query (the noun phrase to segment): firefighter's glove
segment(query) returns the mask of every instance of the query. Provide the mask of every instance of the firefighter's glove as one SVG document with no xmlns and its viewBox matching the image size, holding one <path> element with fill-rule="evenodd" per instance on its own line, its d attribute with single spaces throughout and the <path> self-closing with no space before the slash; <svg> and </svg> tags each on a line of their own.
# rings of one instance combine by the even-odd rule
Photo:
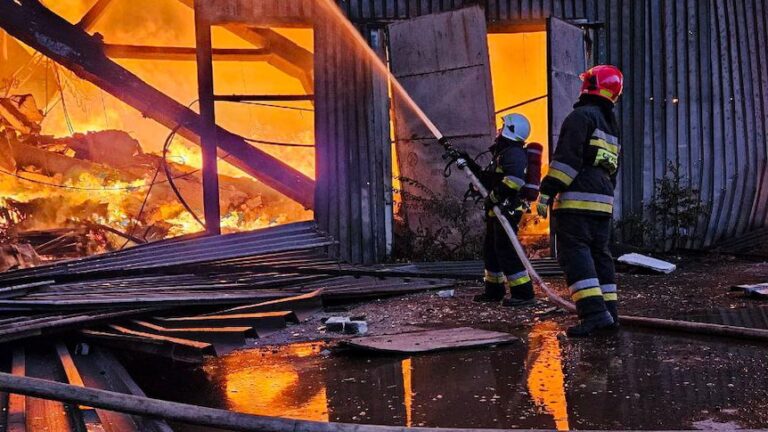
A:
<svg viewBox="0 0 768 432">
<path fill-rule="evenodd" d="M 537 213 L 541 218 L 546 219 L 548 215 L 550 197 L 542 194 L 536 207 Z"/>
<path fill-rule="evenodd" d="M 477 176 L 478 174 L 482 172 L 482 167 L 480 167 L 478 163 L 466 152 L 462 151 L 463 152 L 459 152 L 461 158 L 465 160 L 467 169 L 468 167 L 471 172 Z"/>
<path fill-rule="evenodd" d="M 491 191 L 489 195 L 486 197 L 484 202 L 484 206 L 487 211 L 492 211 L 493 207 L 499 205 L 500 200 L 499 199 L 494 191 Z"/>
</svg>

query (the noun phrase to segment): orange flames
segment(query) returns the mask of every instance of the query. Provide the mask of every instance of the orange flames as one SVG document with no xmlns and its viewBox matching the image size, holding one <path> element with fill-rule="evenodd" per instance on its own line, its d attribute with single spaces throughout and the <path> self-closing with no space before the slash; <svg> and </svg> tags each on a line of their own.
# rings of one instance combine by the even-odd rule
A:
<svg viewBox="0 0 768 432">
<path fill-rule="evenodd" d="M 38 163 L 10 163 L 0 174 L 0 207 L 22 206 L 29 215 L 22 221 L 0 215 L 6 225 L 22 223 L 19 230 L 61 227 L 86 221 L 101 224 L 151 240 L 200 231 L 201 226 L 172 193 L 162 169 L 152 185 L 168 129 L 88 82 L 81 79 L 0 31 L 0 63 L 11 62 L 0 68 L 0 97 L 15 94 L 32 94 L 44 114 L 38 139 L 30 140 L 20 134 L 13 139 L 40 149 L 40 142 L 95 131 L 122 130 L 139 143 L 144 154 L 136 156 L 136 163 L 119 169 L 91 160 L 75 157 L 70 149 L 48 146 L 46 150 L 55 150 L 56 163 L 72 162 L 72 167 L 57 171 Z M 193 11 L 181 2 L 156 2 L 152 0 L 114 0 L 88 32 L 102 36 L 105 43 L 156 46 L 193 47 L 195 42 Z M 311 219 L 312 213 L 220 159 L 219 164 L 223 230 L 228 231 L 250 230 L 288 222 Z M 313 145 L 314 141 L 314 111 L 310 101 L 270 104 L 217 103 L 217 123 L 235 133 L 253 139 Z M 221 61 L 214 64 L 214 84 L 216 94 L 305 94 L 306 90 L 299 81 L 265 62 Z M 197 111 L 196 62 L 188 61 L 117 59 L 120 64 L 160 91 Z M 198 146 L 176 136 L 170 146 L 167 159 L 175 176 L 183 176 L 175 182 L 196 214 L 202 217 L 202 199 L 199 173 L 195 173 L 203 164 Z M 314 148 L 266 145 L 252 144 L 285 162 L 311 178 L 316 174 Z M 94 0 L 44 0 L 44 5 L 74 24 L 95 4 Z M 257 48 L 223 28 L 213 27 L 214 48 Z M 313 50 L 311 29 L 273 29 L 308 50 Z"/>
</svg>

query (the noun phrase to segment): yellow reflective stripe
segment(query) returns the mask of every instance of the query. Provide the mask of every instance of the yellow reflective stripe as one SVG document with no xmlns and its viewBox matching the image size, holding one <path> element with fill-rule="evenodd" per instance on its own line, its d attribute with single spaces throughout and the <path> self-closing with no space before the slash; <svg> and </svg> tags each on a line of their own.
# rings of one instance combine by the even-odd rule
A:
<svg viewBox="0 0 768 432">
<path fill-rule="evenodd" d="M 618 298 L 617 293 L 603 293 L 604 301 L 617 301 Z"/>
<path fill-rule="evenodd" d="M 500 273 L 492 272 L 486 270 L 484 279 L 486 282 L 497 283 L 504 283 L 506 280 L 504 273 Z"/>
<path fill-rule="evenodd" d="M 587 201 L 569 200 L 556 200 L 554 206 L 555 210 L 565 209 L 582 210 L 586 210 L 613 214 L 613 206 L 610 204 Z"/>
<path fill-rule="evenodd" d="M 599 91 L 601 95 L 602 95 L 613 100 L 614 96 L 613 93 L 605 89 L 600 89 Z"/>
<path fill-rule="evenodd" d="M 615 155 L 618 155 L 619 151 L 619 146 L 609 143 L 603 139 L 599 138 L 592 138 L 590 141 L 590 145 L 602 148 L 610 152 Z"/>
<path fill-rule="evenodd" d="M 508 177 L 504 177 L 501 182 L 508 187 L 514 190 L 519 190 L 521 186 L 517 183 Z"/>
<path fill-rule="evenodd" d="M 566 186 L 570 185 L 573 181 L 573 178 L 569 176 L 565 173 L 557 169 L 550 167 L 548 174 L 548 176 L 550 176 L 560 181 L 566 185 Z"/>
<path fill-rule="evenodd" d="M 495 168 L 495 172 L 498 173 L 503 173 L 503 168 L 499 166 L 498 166 Z"/>
<path fill-rule="evenodd" d="M 579 301 L 586 298 L 591 297 L 603 296 L 601 289 L 598 287 L 592 288 L 578 291 L 572 295 L 572 301 Z"/>
<path fill-rule="evenodd" d="M 508 281 L 508 286 L 511 287 L 522 285 L 531 281 L 530 276 L 526 275 L 524 276 L 511 281 Z"/>
</svg>

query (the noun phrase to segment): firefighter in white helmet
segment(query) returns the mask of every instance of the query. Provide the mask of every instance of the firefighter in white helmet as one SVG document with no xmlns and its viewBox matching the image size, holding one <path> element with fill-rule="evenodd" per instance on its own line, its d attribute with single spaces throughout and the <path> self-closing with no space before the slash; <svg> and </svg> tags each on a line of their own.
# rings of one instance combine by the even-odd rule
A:
<svg viewBox="0 0 768 432">
<path fill-rule="evenodd" d="M 504 209 L 505 216 L 516 230 L 523 214 L 522 201 L 535 201 L 538 196 L 538 178 L 541 166 L 529 168 L 529 159 L 541 161 L 541 144 L 533 143 L 526 146 L 526 141 L 530 135 L 531 125 L 527 118 L 521 114 L 513 113 L 504 117 L 502 126 L 494 144 L 491 148 L 492 160 L 482 176 L 490 193 L 485 202 L 486 226 L 486 233 L 484 245 L 485 283 L 485 293 L 475 296 L 475 301 L 484 302 L 502 302 L 503 305 L 513 307 L 530 305 L 534 303 L 534 292 L 531 278 L 515 251 L 510 240 L 492 210 L 493 206 L 498 206 Z M 527 172 L 535 173 L 536 178 L 535 182 L 527 182 Z M 510 299 L 503 299 L 508 288 L 510 295 Z"/>
</svg>

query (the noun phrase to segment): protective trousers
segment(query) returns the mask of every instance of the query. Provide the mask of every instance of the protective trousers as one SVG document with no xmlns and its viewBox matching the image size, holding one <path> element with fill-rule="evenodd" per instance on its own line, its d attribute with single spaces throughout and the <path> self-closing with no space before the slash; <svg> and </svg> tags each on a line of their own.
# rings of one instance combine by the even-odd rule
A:
<svg viewBox="0 0 768 432">
<path fill-rule="evenodd" d="M 617 288 L 614 264 L 608 247 L 611 227 L 611 217 L 572 213 L 556 212 L 551 223 L 555 233 L 558 261 L 565 274 L 572 299 L 576 305 L 578 314 L 581 319 L 608 311 L 617 320 Z"/>
<path fill-rule="evenodd" d="M 502 299 L 504 297 L 506 288 L 508 287 L 512 298 L 526 300 L 534 298 L 532 281 L 525 267 L 517 255 L 510 240 L 501 224 L 495 216 L 488 216 L 486 223 L 486 233 L 484 245 L 485 285 L 487 297 Z M 506 217 L 516 232 L 522 215 L 519 211 L 512 216 Z"/>
</svg>

